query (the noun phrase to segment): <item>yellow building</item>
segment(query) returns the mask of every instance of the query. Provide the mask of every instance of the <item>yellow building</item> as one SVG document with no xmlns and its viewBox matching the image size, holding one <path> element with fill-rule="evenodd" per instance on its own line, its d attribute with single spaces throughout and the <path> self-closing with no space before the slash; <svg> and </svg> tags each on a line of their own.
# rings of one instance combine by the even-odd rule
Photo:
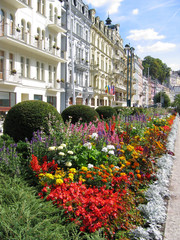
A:
<svg viewBox="0 0 180 240">
<path fill-rule="evenodd" d="M 96 13 L 94 9 L 89 10 L 90 14 L 90 18 L 92 22 L 90 42 L 91 45 L 90 50 L 90 84 L 94 90 L 94 96 L 91 100 L 91 106 L 95 108 L 99 106 L 125 106 L 125 100 L 126 88 L 124 85 L 125 79 L 125 65 L 126 67 L 125 54 L 123 48 L 123 42 L 119 34 L 119 24 L 112 25 L 109 16 L 105 23 L 99 19 L 101 18 L 95 16 Z"/>
</svg>

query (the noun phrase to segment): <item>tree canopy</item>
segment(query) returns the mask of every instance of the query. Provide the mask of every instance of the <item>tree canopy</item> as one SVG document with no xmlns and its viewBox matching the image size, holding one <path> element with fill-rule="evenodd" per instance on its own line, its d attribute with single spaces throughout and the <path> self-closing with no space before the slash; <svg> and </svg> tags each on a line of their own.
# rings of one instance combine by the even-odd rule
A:
<svg viewBox="0 0 180 240">
<path fill-rule="evenodd" d="M 166 107 L 165 108 L 170 106 L 170 99 L 168 95 L 164 92 L 161 92 L 157 93 L 154 97 L 154 102 L 157 103 L 162 103 L 162 107 Z"/>
<path fill-rule="evenodd" d="M 144 76 L 148 77 L 148 67 L 149 69 L 149 75 L 150 75 L 152 79 L 158 79 L 161 83 L 165 81 L 170 75 L 170 71 L 171 69 L 164 63 L 159 59 L 158 58 L 154 58 L 150 56 L 146 56 L 143 61 L 142 63 L 144 68 L 143 72 Z"/>
<path fill-rule="evenodd" d="M 176 109 L 180 114 L 180 94 L 177 94 L 174 99 L 174 101 L 172 105 L 172 106 L 176 108 Z"/>
</svg>

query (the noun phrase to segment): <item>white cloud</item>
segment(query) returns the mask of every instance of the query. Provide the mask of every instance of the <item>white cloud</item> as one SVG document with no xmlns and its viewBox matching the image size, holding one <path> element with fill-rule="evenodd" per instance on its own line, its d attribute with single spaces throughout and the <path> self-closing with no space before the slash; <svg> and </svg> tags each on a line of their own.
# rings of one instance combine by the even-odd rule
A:
<svg viewBox="0 0 180 240">
<path fill-rule="evenodd" d="M 175 48 L 176 46 L 175 44 L 166 42 L 161 42 L 159 41 L 155 43 L 155 44 L 147 46 L 144 46 L 138 45 L 136 48 L 139 53 L 144 53 L 148 52 L 146 53 L 153 52 L 166 52 L 171 50 Z"/>
<path fill-rule="evenodd" d="M 139 9 L 135 8 L 137 9 L 133 9 L 132 14 L 134 15 L 138 15 L 139 13 Z"/>
<path fill-rule="evenodd" d="M 168 65 L 172 70 L 176 71 L 180 70 L 180 64 L 170 64 Z"/>
<path fill-rule="evenodd" d="M 158 35 L 158 33 L 153 30 L 155 29 L 151 28 L 147 28 L 149 29 L 145 29 L 135 30 L 137 29 L 133 30 L 130 30 L 130 35 L 126 37 L 128 38 L 126 39 L 131 39 L 135 41 L 142 40 L 149 40 L 162 39 L 166 37 L 163 35 Z"/>
<path fill-rule="evenodd" d="M 112 14 L 118 12 L 118 9 L 121 4 L 121 2 L 125 1 L 123 0 L 111 0 L 113 1 L 105 0 L 85 0 L 83 1 L 87 4 L 91 4 L 94 7 L 104 7 L 108 10 L 106 11 L 110 13 L 108 14 Z"/>
</svg>

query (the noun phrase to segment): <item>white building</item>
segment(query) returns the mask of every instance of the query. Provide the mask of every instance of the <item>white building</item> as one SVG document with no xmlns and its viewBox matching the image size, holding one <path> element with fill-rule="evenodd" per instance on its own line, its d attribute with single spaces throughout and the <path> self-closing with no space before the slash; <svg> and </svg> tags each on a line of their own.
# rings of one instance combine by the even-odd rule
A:
<svg viewBox="0 0 180 240">
<path fill-rule="evenodd" d="M 134 92 L 135 91 L 132 103 L 132 106 L 138 106 L 138 107 L 143 105 L 143 70 L 142 61 L 138 56 L 134 56 L 134 69 L 135 73 L 134 73 L 132 82 L 133 88 Z"/>
<path fill-rule="evenodd" d="M 66 90 L 66 97 L 65 95 L 66 103 L 66 107 L 73 104 L 77 104 L 90 105 L 90 100 L 93 95 L 93 88 L 89 85 L 90 63 L 90 30 L 92 22 L 89 18 L 88 11 L 88 6 L 83 3 L 82 0 L 71 0 L 71 7 L 68 2 L 66 2 L 67 14 L 67 45 L 68 53 L 67 51 L 68 59 L 67 69 Z M 72 102 L 74 97 L 74 103 Z"/>
<path fill-rule="evenodd" d="M 49 0 L 1 0 L 0 3 L 0 111 L 7 111 L 15 104 L 22 101 L 38 99 L 50 103 L 56 107 L 59 112 L 61 112 L 62 105 L 61 98 L 61 93 L 65 91 L 63 84 L 59 81 L 65 77 L 66 50 L 66 33 L 65 26 L 61 23 L 65 23 L 66 17 L 66 12 L 63 2 L 57 0 L 53 1 Z"/>
</svg>

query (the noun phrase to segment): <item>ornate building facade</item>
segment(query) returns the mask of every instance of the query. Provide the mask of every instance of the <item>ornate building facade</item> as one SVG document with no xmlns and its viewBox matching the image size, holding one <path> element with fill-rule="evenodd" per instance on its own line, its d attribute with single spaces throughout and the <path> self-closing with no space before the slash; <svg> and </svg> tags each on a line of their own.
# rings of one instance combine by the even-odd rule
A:
<svg viewBox="0 0 180 240">
<path fill-rule="evenodd" d="M 63 72 L 65 72 L 65 67 L 63 70 L 63 64 L 66 63 L 66 30 L 62 23 L 66 15 L 66 11 L 64 7 L 64 3 L 59 1 L 41 0 L 1 0 L 0 3 L 0 111 L 7 111 L 16 103 L 26 100 L 42 100 L 50 103 L 57 108 L 58 111 L 61 112 L 61 93 L 64 92 L 64 88 L 61 84 L 59 79 Z"/>
<path fill-rule="evenodd" d="M 92 97 L 93 93 L 93 88 L 89 85 L 90 65 L 90 34 L 91 22 L 89 18 L 88 6 L 83 3 L 82 0 L 72 0 L 71 5 L 66 1 L 67 17 L 67 51 L 68 55 L 67 72 L 66 86 L 65 107 L 67 107 L 73 104 L 77 104 L 90 105 L 90 101 Z"/>
</svg>

